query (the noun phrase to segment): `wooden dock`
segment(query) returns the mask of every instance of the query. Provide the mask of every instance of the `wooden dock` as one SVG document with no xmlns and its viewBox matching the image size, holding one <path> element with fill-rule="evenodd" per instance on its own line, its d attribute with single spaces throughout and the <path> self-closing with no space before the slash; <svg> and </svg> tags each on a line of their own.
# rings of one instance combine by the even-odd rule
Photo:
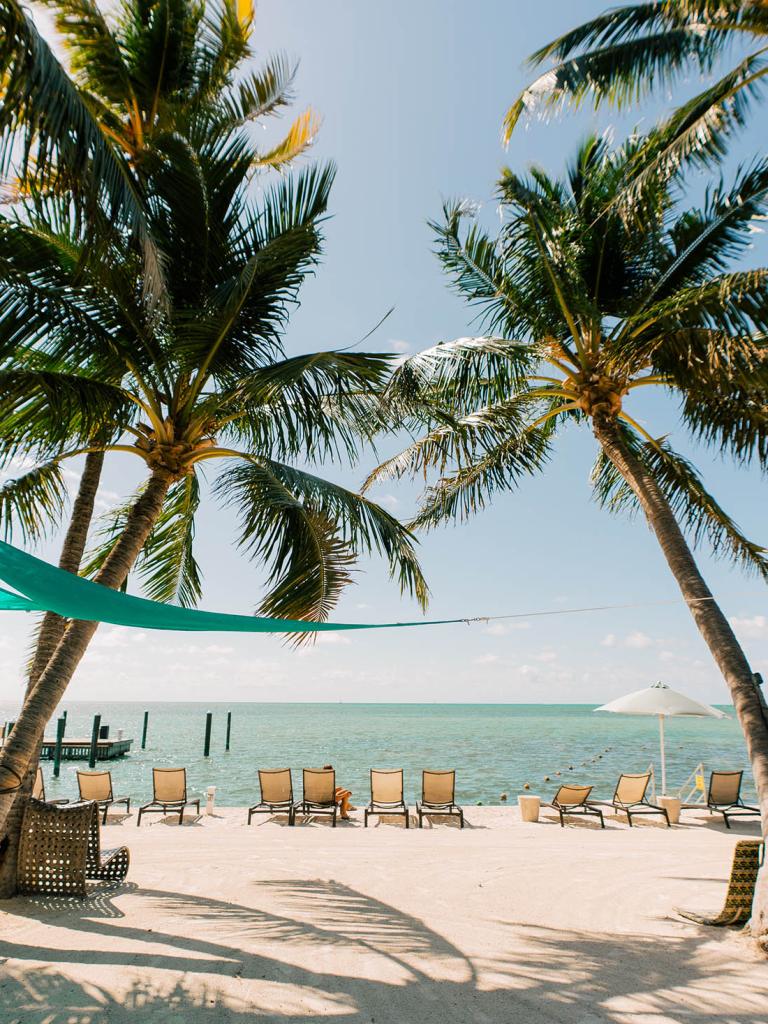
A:
<svg viewBox="0 0 768 1024">
<path fill-rule="evenodd" d="M 96 757 L 97 761 L 113 760 L 123 756 L 129 752 L 134 739 L 100 739 L 97 744 Z M 61 760 L 89 760 L 91 745 L 90 739 L 65 739 L 61 746 Z M 40 755 L 42 760 L 53 760 L 56 744 L 56 739 L 44 739 Z"/>
</svg>

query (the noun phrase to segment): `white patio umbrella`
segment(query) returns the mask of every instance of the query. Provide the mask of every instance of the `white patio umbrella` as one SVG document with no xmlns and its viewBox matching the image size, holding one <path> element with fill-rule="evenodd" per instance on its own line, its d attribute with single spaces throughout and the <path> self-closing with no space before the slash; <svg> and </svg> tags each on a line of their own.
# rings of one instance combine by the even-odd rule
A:
<svg viewBox="0 0 768 1024">
<path fill-rule="evenodd" d="M 666 795 L 666 776 L 664 718 L 674 716 L 728 718 L 725 713 L 717 709 L 694 700 L 672 689 L 661 681 L 652 686 L 629 694 L 599 707 L 595 711 L 633 715 L 657 716 L 659 720 L 662 794 Z"/>
</svg>

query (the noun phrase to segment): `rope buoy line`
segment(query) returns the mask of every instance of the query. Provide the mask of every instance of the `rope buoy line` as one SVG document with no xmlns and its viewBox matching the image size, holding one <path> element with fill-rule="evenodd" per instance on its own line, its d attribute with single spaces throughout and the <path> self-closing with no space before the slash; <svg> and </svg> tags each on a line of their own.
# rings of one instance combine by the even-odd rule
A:
<svg viewBox="0 0 768 1024">
<path fill-rule="evenodd" d="M 468 625 L 475 623 L 496 621 L 500 620 L 552 616 L 601 611 L 653 607 L 704 602 L 716 600 L 713 596 L 685 600 L 684 598 L 649 602 L 636 602 L 551 610 L 542 610 L 523 613 L 515 613 L 502 615 L 469 617 L 458 620 Z"/>
</svg>

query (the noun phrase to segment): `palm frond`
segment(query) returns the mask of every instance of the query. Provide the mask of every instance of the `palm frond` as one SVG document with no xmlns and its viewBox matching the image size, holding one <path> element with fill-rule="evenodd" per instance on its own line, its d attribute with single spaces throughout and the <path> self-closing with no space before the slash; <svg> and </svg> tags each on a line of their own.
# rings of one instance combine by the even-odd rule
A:
<svg viewBox="0 0 768 1024">
<path fill-rule="evenodd" d="M 547 426 L 512 434 L 476 459 L 442 477 L 426 490 L 420 501 L 418 512 L 409 525 L 414 529 L 431 529 L 450 521 L 466 521 L 483 509 L 496 494 L 516 489 L 523 478 L 542 471 L 549 458 L 551 430 Z"/>
<path fill-rule="evenodd" d="M 146 596 L 153 600 L 165 602 L 176 602 L 183 607 L 195 607 L 202 596 L 202 580 L 199 566 L 194 556 L 195 517 L 200 503 L 199 483 L 195 476 L 189 475 L 171 487 L 161 514 L 144 547 L 136 566 Z"/>
<path fill-rule="evenodd" d="M 749 540 L 708 491 L 693 464 L 677 453 L 662 438 L 652 443 L 642 441 L 634 431 L 622 429 L 622 440 L 654 478 L 678 520 L 691 537 L 694 546 L 698 546 L 706 539 L 715 557 L 723 557 L 749 572 L 755 573 L 768 581 L 768 550 Z M 598 456 L 592 474 L 594 493 L 599 504 L 610 511 L 636 514 L 641 508 L 632 489 L 602 451 Z"/>
<path fill-rule="evenodd" d="M 5 0 L 0 6 L 0 72 L 3 84 L 3 95 L 0 104 L 0 170 L 5 171 L 11 161 L 20 161 L 20 173 L 23 177 L 32 159 L 38 174 L 51 176 L 51 168 L 60 169 L 70 181 L 92 182 L 97 197 L 103 192 L 105 204 L 112 214 L 133 229 L 141 240 L 145 270 L 144 289 L 150 308 L 156 308 L 166 300 L 162 258 L 149 232 L 147 210 L 129 166 L 113 142 L 104 132 L 88 103 L 17 0 Z"/>
<path fill-rule="evenodd" d="M 170 487 L 161 513 L 137 559 L 133 571 L 140 580 L 147 597 L 153 600 L 178 603 L 184 607 L 194 607 L 202 595 L 201 574 L 193 552 L 195 518 L 200 502 L 199 484 L 195 476 L 187 476 Z M 96 537 L 97 543 L 88 553 L 81 575 L 91 578 L 99 572 L 124 531 L 128 517 L 143 489 L 137 492 L 103 516 Z"/>
<path fill-rule="evenodd" d="M 72 448 L 89 443 L 93 437 L 113 435 L 117 424 L 130 423 L 133 407 L 120 387 L 79 374 L 46 370 L 13 368 L 0 370 L 0 409 L 1 439 L 3 448 L 14 443 L 34 443 L 52 450 L 67 444 Z"/>
<path fill-rule="evenodd" d="M 259 154 L 254 162 L 254 166 L 264 168 L 282 169 L 294 161 L 301 155 L 313 144 L 321 123 L 320 118 L 314 110 L 310 108 L 296 117 L 284 138 L 276 145 L 266 152 Z"/>
<path fill-rule="evenodd" d="M 248 75 L 218 97 L 219 108 L 215 118 L 218 131 L 232 130 L 251 121 L 277 113 L 293 100 L 292 87 L 296 72 L 296 66 L 291 64 L 285 54 L 279 53 L 272 56 L 263 68 Z"/>
<path fill-rule="evenodd" d="M 415 596 L 422 606 L 426 604 L 428 590 L 417 561 L 411 534 L 393 516 L 366 498 L 314 475 L 266 458 L 254 457 L 225 471 L 216 483 L 215 490 L 227 504 L 238 508 L 240 517 L 240 544 L 271 565 L 269 581 L 274 584 L 280 580 L 289 561 L 292 533 L 305 528 L 301 526 L 302 518 L 320 516 L 323 520 L 336 524 L 335 538 L 353 554 L 377 552 L 388 558 L 391 574 L 399 579 L 401 590 Z M 312 609 L 308 604 L 305 611 L 300 617 L 310 616 Z M 312 520 L 305 529 L 315 529 Z"/>
<path fill-rule="evenodd" d="M 17 476 L 3 481 L 0 485 L 0 520 L 5 541 L 12 541 L 15 529 L 19 531 L 23 542 L 36 542 L 46 535 L 48 531 L 58 526 L 67 502 L 67 489 L 59 461 L 54 460 L 36 465 Z"/>
</svg>

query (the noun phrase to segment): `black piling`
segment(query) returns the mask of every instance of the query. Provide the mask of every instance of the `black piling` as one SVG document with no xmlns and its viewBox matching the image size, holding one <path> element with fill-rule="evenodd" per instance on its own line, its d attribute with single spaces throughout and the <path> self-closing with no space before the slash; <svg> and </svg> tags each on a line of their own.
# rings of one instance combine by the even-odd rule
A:
<svg viewBox="0 0 768 1024">
<path fill-rule="evenodd" d="M 57 721 L 57 727 L 56 742 L 54 752 L 53 776 L 58 778 L 60 774 L 60 768 L 62 747 L 66 726 L 66 717 L 62 716 Z"/>
<path fill-rule="evenodd" d="M 208 757 L 210 753 L 210 746 L 212 722 L 212 713 L 207 711 L 206 716 L 205 734 L 204 745 L 204 756 Z"/>
<path fill-rule="evenodd" d="M 96 764 L 101 716 L 100 714 L 94 715 L 89 757 L 89 768 L 94 768 Z"/>
<path fill-rule="evenodd" d="M 146 749 L 146 743 L 148 727 L 148 723 L 149 713 L 146 709 L 144 713 L 143 723 L 141 745 L 141 749 Z"/>
<path fill-rule="evenodd" d="M 226 737 L 225 746 L 225 750 L 228 751 L 230 750 L 231 722 L 232 716 L 232 712 L 228 710 L 227 714 Z"/>
</svg>

